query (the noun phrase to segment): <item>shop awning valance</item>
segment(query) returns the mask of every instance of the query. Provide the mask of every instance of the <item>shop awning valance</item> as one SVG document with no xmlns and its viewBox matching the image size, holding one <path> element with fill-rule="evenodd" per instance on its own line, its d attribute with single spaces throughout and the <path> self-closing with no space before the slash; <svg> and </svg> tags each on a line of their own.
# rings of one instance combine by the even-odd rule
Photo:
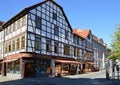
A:
<svg viewBox="0 0 120 85">
<path fill-rule="evenodd" d="M 64 60 L 57 60 L 55 61 L 60 63 L 67 64 L 83 64 L 80 62 L 76 61 Z"/>
<path fill-rule="evenodd" d="M 20 59 L 14 59 L 10 60 L 5 60 L 2 62 L 11 62 L 19 60 Z"/>
<path fill-rule="evenodd" d="M 93 65 L 95 63 L 93 62 L 87 62 L 87 64 L 89 64 Z"/>
</svg>

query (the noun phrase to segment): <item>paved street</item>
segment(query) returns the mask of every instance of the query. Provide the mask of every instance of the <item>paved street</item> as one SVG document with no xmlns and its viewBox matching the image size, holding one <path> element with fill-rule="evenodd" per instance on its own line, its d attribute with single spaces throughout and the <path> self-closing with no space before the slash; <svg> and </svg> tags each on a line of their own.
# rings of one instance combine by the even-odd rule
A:
<svg viewBox="0 0 120 85">
<path fill-rule="evenodd" d="M 76 75 L 66 76 L 59 78 L 60 77 L 50 78 L 46 77 L 48 78 L 30 78 L 20 79 L 16 80 L 4 77 L 0 77 L 0 85 L 120 85 L 120 81 L 118 80 L 113 80 L 115 81 L 111 80 L 106 80 L 105 77 L 105 71 L 101 71 L 99 72 L 95 72 L 86 74 Z"/>
</svg>

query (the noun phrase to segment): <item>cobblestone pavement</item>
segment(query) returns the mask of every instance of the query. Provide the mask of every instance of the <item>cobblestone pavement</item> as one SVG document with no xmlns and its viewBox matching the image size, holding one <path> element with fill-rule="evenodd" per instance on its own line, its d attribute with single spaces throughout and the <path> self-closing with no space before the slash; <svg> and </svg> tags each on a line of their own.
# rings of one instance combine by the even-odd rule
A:
<svg viewBox="0 0 120 85">
<path fill-rule="evenodd" d="M 120 81 L 118 80 L 106 80 L 105 77 L 105 71 L 101 71 L 99 72 L 95 72 L 86 74 L 76 75 L 72 75 L 61 77 L 57 77 L 53 78 L 49 77 L 39 78 L 31 78 L 17 79 L 4 77 L 0 77 L 0 85 L 120 85 Z"/>
</svg>

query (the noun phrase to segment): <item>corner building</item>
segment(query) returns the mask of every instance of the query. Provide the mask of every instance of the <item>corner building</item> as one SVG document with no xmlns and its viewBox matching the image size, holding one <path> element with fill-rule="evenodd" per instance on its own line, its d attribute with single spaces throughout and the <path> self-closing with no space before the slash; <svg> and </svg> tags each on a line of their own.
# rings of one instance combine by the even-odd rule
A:
<svg viewBox="0 0 120 85">
<path fill-rule="evenodd" d="M 93 61 L 92 36 L 91 31 L 87 32 L 84 32 L 88 34 L 79 35 L 82 33 L 80 33 L 74 32 L 64 12 L 62 7 L 52 0 L 46 0 L 42 2 L 26 8 L 16 15 L 3 25 L 2 24 L 2 29 L 0 33 L 4 33 L 3 41 L 1 41 L 5 43 L 2 46 L 4 47 L 1 52 L 3 52 L 3 58 L 1 61 L 1 71 L 2 75 L 7 76 L 5 75 L 10 76 L 15 75 L 22 78 L 25 77 L 30 77 L 35 76 L 40 77 L 38 76 L 54 75 L 56 72 L 61 75 L 68 74 L 73 74 L 80 73 L 88 71 L 86 69 L 93 71 L 89 69 L 94 68 Z"/>
</svg>

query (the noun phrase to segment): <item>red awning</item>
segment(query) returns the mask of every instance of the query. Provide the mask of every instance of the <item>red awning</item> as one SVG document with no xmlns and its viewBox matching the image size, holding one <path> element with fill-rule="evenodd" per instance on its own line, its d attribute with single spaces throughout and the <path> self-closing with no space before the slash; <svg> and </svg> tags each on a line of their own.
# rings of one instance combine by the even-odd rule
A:
<svg viewBox="0 0 120 85">
<path fill-rule="evenodd" d="M 76 61 L 64 60 L 56 60 L 56 62 L 67 64 L 83 64 L 80 62 Z"/>
<path fill-rule="evenodd" d="M 92 64 L 93 66 L 94 62 L 87 62 L 87 64 Z"/>
</svg>

